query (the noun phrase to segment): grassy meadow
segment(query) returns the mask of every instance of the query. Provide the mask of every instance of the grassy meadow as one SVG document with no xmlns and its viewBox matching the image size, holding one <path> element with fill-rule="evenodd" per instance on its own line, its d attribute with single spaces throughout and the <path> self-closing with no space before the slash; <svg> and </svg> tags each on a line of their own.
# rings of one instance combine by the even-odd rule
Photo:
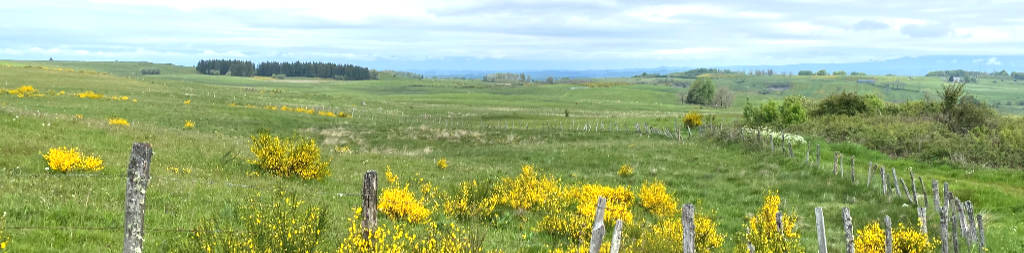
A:
<svg viewBox="0 0 1024 253">
<path fill-rule="evenodd" d="M 876 93 L 888 101 L 899 102 L 934 94 L 943 82 L 938 78 L 873 76 L 877 84 L 899 81 L 906 85 L 899 90 L 857 83 L 855 77 L 731 77 L 714 80 L 736 92 L 735 106 L 724 109 L 679 104 L 680 87 L 638 84 L 596 88 L 570 84 L 507 86 L 473 80 L 442 79 L 347 81 L 312 79 L 277 79 L 199 75 L 189 67 L 129 62 L 42 62 L 0 61 L 0 89 L 7 90 L 30 84 L 44 96 L 19 97 L 0 93 L 0 212 L 6 212 L 11 252 L 107 252 L 120 250 L 123 231 L 124 175 L 132 142 L 149 142 L 154 150 L 146 207 L 146 250 L 161 252 L 171 250 L 203 219 L 231 220 L 248 197 L 281 188 L 325 208 L 329 216 L 318 250 L 334 252 L 348 235 L 346 219 L 361 202 L 362 177 L 367 170 L 385 171 L 388 167 L 405 182 L 426 181 L 443 191 L 454 192 L 463 181 L 495 181 L 518 174 L 522 165 L 531 164 L 541 173 L 559 178 L 562 185 L 593 183 L 637 189 L 646 182 L 661 180 L 680 203 L 698 203 L 698 209 L 710 212 L 726 237 L 722 251 L 730 251 L 739 244 L 747 217 L 758 210 L 766 194 L 777 192 L 783 198 L 785 211 L 795 213 L 802 246 L 815 251 L 814 207 L 824 207 L 830 250 L 844 249 L 841 207 L 851 207 L 855 228 L 888 215 L 894 223 L 916 224 L 916 209 L 904 199 L 884 197 L 878 188 L 877 174 L 869 190 L 863 183 L 868 161 L 896 167 L 904 177 L 908 166 L 927 181 L 948 182 L 961 199 L 973 201 L 977 212 L 983 215 L 990 252 L 1024 252 L 1024 173 L 1014 169 L 965 167 L 950 163 L 893 158 L 855 143 L 825 143 L 819 138 L 805 136 L 812 145 L 821 143 L 823 164 L 827 167 L 833 151 L 856 156 L 859 185 L 803 164 L 804 146 L 797 147 L 795 160 L 745 144 L 724 142 L 697 136 L 679 141 L 665 137 L 637 135 L 633 128 L 636 123 L 673 128 L 685 112 L 694 111 L 713 115 L 719 123 L 730 124 L 742 117 L 741 108 L 747 99 L 754 103 L 795 94 L 819 99 L 840 90 Z M 317 141 L 332 173 L 324 179 L 308 181 L 265 174 L 248 164 L 250 137 L 262 131 L 281 136 L 306 136 Z M 483 249 L 511 252 L 533 252 L 571 245 L 572 241 L 536 229 L 541 213 L 499 211 L 495 222 L 453 219 L 435 210 L 433 220 L 453 222 L 481 237 Z M 78 147 L 85 153 L 101 156 L 106 168 L 98 173 L 46 171 L 47 163 L 40 155 L 58 146 Z M 983 80 L 967 89 L 982 101 L 1015 103 L 1024 92 L 1024 83 Z M 267 106 L 303 107 L 353 114 L 348 118 L 263 109 Z M 570 127 L 602 121 L 607 129 L 583 133 Z M 89 99 L 73 95 L 87 91 L 121 99 Z M 623 163 L 636 168 L 635 176 L 623 177 L 616 173 Z M 1023 113 L 1024 106 L 999 106 L 1002 113 Z M 161 75 L 136 75 L 140 68 L 160 68 Z M 634 206 L 635 220 L 653 217 L 641 207 Z M 108 118 L 125 118 L 131 126 L 108 125 Z M 929 222 L 931 235 L 938 236 L 938 222 Z M 444 157 L 450 165 L 442 170 L 434 163 Z M 402 223 L 381 214 L 382 224 Z M 625 82 L 644 83 L 642 78 L 622 78 Z M 183 128 L 186 121 L 195 121 L 195 128 Z"/>
</svg>

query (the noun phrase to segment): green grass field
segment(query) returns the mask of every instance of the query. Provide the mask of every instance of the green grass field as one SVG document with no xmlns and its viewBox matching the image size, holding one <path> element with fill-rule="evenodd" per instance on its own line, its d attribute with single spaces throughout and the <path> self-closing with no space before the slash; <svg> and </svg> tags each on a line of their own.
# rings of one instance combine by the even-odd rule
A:
<svg viewBox="0 0 1024 253">
<path fill-rule="evenodd" d="M 725 251 L 732 250 L 742 235 L 745 217 L 757 211 L 765 194 L 776 191 L 785 201 L 784 210 L 797 213 L 801 242 L 810 252 L 816 248 L 813 207 L 825 207 L 830 251 L 843 249 L 840 207 L 851 207 L 856 228 L 889 214 L 895 222 L 916 223 L 915 207 L 898 198 L 888 199 L 876 188 L 869 189 L 802 164 L 803 146 L 797 150 L 799 159 L 788 159 L 745 145 L 697 137 L 679 140 L 637 135 L 632 128 L 638 121 L 670 129 L 688 110 L 710 113 L 727 122 L 740 116 L 740 105 L 725 110 L 679 104 L 680 87 L 637 85 L 591 88 L 565 84 L 534 86 L 500 86 L 473 80 L 399 80 L 345 81 L 302 79 L 276 80 L 200 75 L 185 67 L 139 63 L 51 62 L 0 62 L 0 90 L 30 85 L 46 96 L 21 98 L 0 93 L 0 211 L 8 213 L 7 229 L 12 236 L 11 252 L 110 252 L 121 248 L 126 163 L 132 142 L 147 142 L 153 145 L 152 177 L 146 203 L 146 250 L 165 252 L 204 218 L 231 219 L 248 196 L 280 187 L 326 207 L 330 216 L 319 250 L 333 252 L 347 235 L 347 217 L 359 206 L 363 172 L 370 170 L 384 171 L 387 165 L 403 179 L 421 178 L 446 191 L 454 191 L 460 181 L 484 181 L 517 174 L 523 164 L 533 164 L 543 173 L 561 178 L 563 184 L 625 185 L 636 191 L 644 181 L 662 180 L 681 203 L 699 203 L 700 209 L 713 210 L 721 231 L 727 233 Z M 945 163 L 896 159 L 853 143 L 829 144 L 808 136 L 812 144 L 822 144 L 823 162 L 827 164 L 833 151 L 855 156 L 862 183 L 868 161 L 897 167 L 903 175 L 908 167 L 927 180 L 947 181 L 961 199 L 971 199 L 984 218 L 990 252 L 1024 252 L 1024 172 L 999 168 L 964 168 Z M 331 175 L 318 182 L 251 174 L 249 138 L 261 130 L 284 136 L 300 135 L 314 138 L 321 145 L 324 157 L 331 160 Z M 892 90 L 857 84 L 855 79 L 792 77 L 792 88 L 765 94 L 759 93 L 783 77 L 758 77 L 715 80 L 737 92 L 736 105 L 796 94 L 819 98 L 843 89 L 882 94 L 889 102 L 916 99 L 937 89 L 942 82 L 934 78 L 874 77 L 881 80 L 903 79 L 907 90 Z M 456 221 L 484 238 L 484 248 L 510 252 L 537 251 L 569 244 L 565 239 L 535 230 L 539 214 L 502 214 L 501 222 Z M 63 174 L 47 171 L 41 154 L 56 146 L 73 146 L 104 158 L 106 169 L 100 172 Z M 968 90 L 984 101 L 1012 101 L 1024 93 L 1024 84 L 982 81 Z M 267 105 L 320 108 L 354 114 L 350 119 L 261 109 Z M 560 128 L 595 121 L 622 128 L 618 131 L 582 132 Z M 108 96 L 127 96 L 129 100 L 89 99 L 71 95 L 89 90 Z M 623 163 L 637 168 L 636 175 L 624 179 L 615 173 Z M 109 126 L 106 121 L 114 116 L 129 120 L 131 127 Z M 135 76 L 139 68 L 160 68 L 161 75 Z M 452 165 L 444 170 L 434 167 L 435 160 L 444 157 Z M 632 208 L 638 218 L 651 216 L 638 206 Z M 196 122 L 195 129 L 182 129 L 186 119 Z M 173 173 L 169 168 L 191 168 L 191 173 Z M 1020 107 L 1006 107 L 1002 112 L 1019 113 Z M 352 153 L 337 152 L 343 145 L 352 148 Z M 435 210 L 436 220 L 451 220 Z M 939 231 L 935 220 L 928 231 Z M 517 129 L 503 129 L 511 121 Z M 382 216 L 386 223 L 398 222 Z"/>
</svg>

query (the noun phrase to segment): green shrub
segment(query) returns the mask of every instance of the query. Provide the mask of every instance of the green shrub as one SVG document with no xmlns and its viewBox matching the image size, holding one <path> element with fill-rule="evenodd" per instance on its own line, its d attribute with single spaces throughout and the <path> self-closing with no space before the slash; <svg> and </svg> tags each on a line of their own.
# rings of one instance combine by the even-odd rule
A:
<svg viewBox="0 0 1024 253">
<path fill-rule="evenodd" d="M 690 88 L 687 93 L 685 100 L 686 103 L 694 104 L 707 105 L 713 105 L 714 99 L 715 88 L 710 78 L 698 78 Z"/>
<path fill-rule="evenodd" d="M 772 127 L 778 127 L 780 128 L 806 121 L 807 115 L 804 105 L 806 99 L 802 97 L 790 96 L 785 99 L 781 105 L 774 101 L 770 101 L 759 106 L 755 107 L 748 103 L 744 106 L 743 114 L 746 125 L 754 127 L 761 127 L 765 126 Z"/>
<path fill-rule="evenodd" d="M 843 91 L 837 94 L 833 94 L 819 102 L 812 115 L 816 116 L 827 115 L 855 115 L 871 111 L 875 111 L 881 108 L 885 103 L 875 95 L 859 95 L 855 93 Z"/>
</svg>

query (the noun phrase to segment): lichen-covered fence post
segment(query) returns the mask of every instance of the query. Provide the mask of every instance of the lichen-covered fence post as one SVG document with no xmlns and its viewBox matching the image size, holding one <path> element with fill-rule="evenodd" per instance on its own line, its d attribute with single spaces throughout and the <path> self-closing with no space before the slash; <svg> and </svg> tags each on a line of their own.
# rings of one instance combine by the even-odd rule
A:
<svg viewBox="0 0 1024 253">
<path fill-rule="evenodd" d="M 947 210 L 945 206 L 939 206 L 938 208 L 940 220 L 940 233 L 942 249 L 942 253 L 949 253 L 949 246 L 948 223 L 947 216 L 946 214 Z"/>
<path fill-rule="evenodd" d="M 378 203 L 377 188 L 377 172 L 373 170 L 369 170 L 364 175 L 364 179 L 362 191 L 362 212 L 361 217 L 362 219 L 361 224 L 363 231 L 363 237 L 370 240 L 370 235 L 374 232 L 377 226 L 377 207 Z"/>
<path fill-rule="evenodd" d="M 623 222 L 621 219 L 617 219 L 614 229 L 611 243 L 609 251 L 611 253 L 618 253 L 621 247 L 622 234 L 623 226 Z"/>
<path fill-rule="evenodd" d="M 893 253 L 893 247 L 892 226 L 891 221 L 889 216 L 887 214 L 884 218 L 885 228 L 885 253 Z"/>
<path fill-rule="evenodd" d="M 848 207 L 843 207 L 842 212 L 844 225 L 844 229 L 846 236 L 846 253 L 855 253 L 854 230 L 852 221 L 852 217 L 850 211 Z"/>
<path fill-rule="evenodd" d="M 927 207 L 918 207 L 917 210 L 918 218 L 920 225 L 920 230 L 922 234 L 927 235 L 928 233 L 927 211 Z"/>
<path fill-rule="evenodd" d="M 695 210 L 693 204 L 685 204 L 682 209 L 682 219 L 683 237 L 682 248 L 684 253 L 695 253 Z"/>
<path fill-rule="evenodd" d="M 824 221 L 822 207 L 815 207 L 815 217 L 817 237 L 819 253 L 827 253 L 827 241 L 825 233 Z"/>
<path fill-rule="evenodd" d="M 598 198 L 598 201 L 595 208 L 595 213 L 593 226 L 591 232 L 590 248 L 589 253 L 599 253 L 605 232 L 604 219 L 604 214 L 606 206 L 606 198 L 602 196 Z"/>
<path fill-rule="evenodd" d="M 917 187 L 917 185 L 912 168 L 910 168 L 909 171 L 911 182 L 913 186 L 912 188 L 913 192 L 913 197 L 911 202 L 916 205 L 919 206 L 917 194 L 918 194 Z"/>
<path fill-rule="evenodd" d="M 880 165 L 879 166 L 879 173 L 881 177 L 881 183 L 883 194 L 888 197 L 889 195 L 888 191 L 889 187 L 888 185 L 886 173 L 884 171 L 884 166 Z"/>
<path fill-rule="evenodd" d="M 126 174 L 125 215 L 125 232 L 122 252 L 127 253 L 138 253 L 143 252 L 145 196 L 147 187 L 150 180 L 150 164 L 152 156 L 152 147 L 147 143 L 133 143 L 130 157 Z"/>
<path fill-rule="evenodd" d="M 932 181 L 932 190 L 934 197 L 934 210 L 939 211 L 941 211 L 940 206 L 940 198 L 939 194 L 938 181 L 934 179 Z"/>
<path fill-rule="evenodd" d="M 985 234 L 982 216 L 981 214 L 977 214 L 976 218 L 977 222 L 978 234 L 978 252 L 985 252 L 986 247 Z"/>
</svg>

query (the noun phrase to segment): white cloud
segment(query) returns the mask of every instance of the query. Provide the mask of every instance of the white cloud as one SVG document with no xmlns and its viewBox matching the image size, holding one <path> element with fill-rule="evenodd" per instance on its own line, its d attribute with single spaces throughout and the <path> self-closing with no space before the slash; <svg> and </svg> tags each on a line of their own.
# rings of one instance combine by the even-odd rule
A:
<svg viewBox="0 0 1024 253">
<path fill-rule="evenodd" d="M 1002 63 L 995 57 L 991 57 L 986 61 L 986 65 L 1001 65 Z"/>
</svg>

